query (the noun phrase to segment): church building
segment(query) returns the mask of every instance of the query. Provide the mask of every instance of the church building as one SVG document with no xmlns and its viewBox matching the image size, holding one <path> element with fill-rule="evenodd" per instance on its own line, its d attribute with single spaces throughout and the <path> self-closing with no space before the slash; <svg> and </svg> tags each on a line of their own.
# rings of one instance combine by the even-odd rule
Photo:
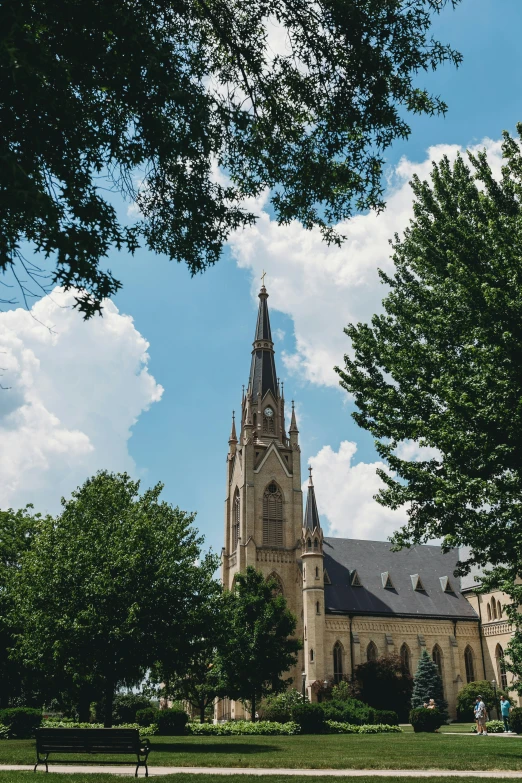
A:
<svg viewBox="0 0 522 783">
<path fill-rule="evenodd" d="M 393 553 L 388 542 L 326 537 L 319 522 L 320 486 L 317 499 L 310 468 L 304 515 L 299 436 L 293 402 L 287 431 L 283 389 L 277 377 L 265 285 L 259 292 L 259 304 L 248 386 L 242 397 L 241 413 L 238 429 L 233 416 L 227 459 L 225 514 L 225 539 L 222 551 L 222 583 L 230 590 L 236 573 L 250 565 L 276 579 L 297 621 L 296 633 L 304 642 L 297 666 L 290 674 L 295 689 L 305 688 L 311 701 L 315 701 L 320 684 L 350 678 L 358 664 L 385 654 L 399 654 L 413 675 L 422 651 L 427 650 L 440 671 L 451 716 L 456 717 L 456 696 L 463 684 L 476 680 L 495 680 L 498 687 L 509 687 L 511 677 L 504 670 L 503 653 L 512 633 L 502 608 L 503 594 L 477 595 L 474 579 L 460 580 L 452 575 L 459 557 L 456 550 L 443 554 L 439 546 L 423 545 Z M 240 703 L 223 700 L 217 705 L 217 719 L 238 719 L 245 714 Z"/>
</svg>

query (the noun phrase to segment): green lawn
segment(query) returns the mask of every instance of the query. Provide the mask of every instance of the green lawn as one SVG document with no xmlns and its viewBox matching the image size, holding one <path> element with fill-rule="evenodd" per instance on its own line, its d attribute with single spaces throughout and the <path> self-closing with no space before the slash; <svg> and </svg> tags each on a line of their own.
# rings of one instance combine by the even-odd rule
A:
<svg viewBox="0 0 522 783">
<path fill-rule="evenodd" d="M 168 776 L 160 776 L 149 779 L 156 783 L 221 783 L 225 780 L 229 783 L 290 783 L 297 782 L 298 778 L 281 775 L 273 776 L 242 775 L 220 776 L 193 774 L 177 774 Z M 135 783 L 135 777 L 120 776 L 116 778 L 109 774 L 65 774 L 49 773 L 45 778 L 45 783 L 120 783 Z M 16 772 L 0 771 L 0 783 L 29 783 L 34 780 L 34 774 L 30 772 Z M 414 778 L 380 777 L 365 777 L 355 778 L 355 783 L 406 783 Z M 476 778 L 470 777 L 444 777 L 431 777 L 422 779 L 423 783 L 476 783 Z M 318 775 L 317 777 L 310 778 L 310 783 L 318 783 L 353 782 L 354 778 L 343 777 L 335 778 Z"/>
<path fill-rule="evenodd" d="M 151 737 L 152 750 L 149 760 L 151 766 L 283 767 L 288 768 L 428 769 L 490 770 L 499 769 L 522 770 L 522 739 L 505 737 L 449 736 L 442 734 L 417 734 L 406 732 L 399 735 L 342 735 L 274 737 L 264 736 L 210 737 Z M 0 763 L 30 764 L 34 762 L 34 740 L 0 740 Z M 99 756 L 78 756 L 78 763 L 95 763 L 103 758 Z"/>
</svg>

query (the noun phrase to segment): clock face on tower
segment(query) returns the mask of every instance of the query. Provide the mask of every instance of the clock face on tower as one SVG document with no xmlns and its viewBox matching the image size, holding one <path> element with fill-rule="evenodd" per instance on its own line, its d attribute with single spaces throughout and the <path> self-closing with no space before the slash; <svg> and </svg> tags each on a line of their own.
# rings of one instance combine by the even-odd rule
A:
<svg viewBox="0 0 522 783">
<path fill-rule="evenodd" d="M 273 412 L 272 408 L 268 407 L 264 409 L 264 415 L 269 418 L 273 416 Z"/>
</svg>

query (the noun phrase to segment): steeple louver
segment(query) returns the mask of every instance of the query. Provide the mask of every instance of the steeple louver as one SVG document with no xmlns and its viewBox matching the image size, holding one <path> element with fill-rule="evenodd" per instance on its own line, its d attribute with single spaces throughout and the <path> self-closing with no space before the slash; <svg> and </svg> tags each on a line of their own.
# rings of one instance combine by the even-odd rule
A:
<svg viewBox="0 0 522 783">
<path fill-rule="evenodd" d="M 312 467 L 309 468 L 310 475 L 309 479 L 307 500 L 304 521 L 304 527 L 312 531 L 316 529 L 320 530 L 320 523 L 316 500 L 315 495 L 315 491 L 312 478 Z"/>
<path fill-rule="evenodd" d="M 262 399 L 267 391 L 271 391 L 275 399 L 279 399 L 279 392 L 276 373 L 273 346 L 267 301 L 268 295 L 264 286 L 260 290 L 259 296 L 260 300 L 252 356 L 248 392 L 256 397 L 259 393 Z"/>
</svg>

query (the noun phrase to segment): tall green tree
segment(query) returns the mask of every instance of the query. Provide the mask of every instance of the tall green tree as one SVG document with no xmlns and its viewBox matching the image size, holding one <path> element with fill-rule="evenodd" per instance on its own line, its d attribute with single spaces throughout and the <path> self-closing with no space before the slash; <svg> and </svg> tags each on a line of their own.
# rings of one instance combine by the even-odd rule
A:
<svg viewBox="0 0 522 783">
<path fill-rule="evenodd" d="M 376 500 L 387 508 L 405 507 L 406 524 L 393 540 L 399 546 L 442 538 L 445 546 L 470 545 L 470 562 L 511 565 L 518 572 L 522 556 L 522 161 L 519 142 L 504 132 L 502 176 L 495 180 L 485 153 L 468 156 L 468 166 L 460 155 L 452 165 L 447 158 L 433 165 L 430 183 L 413 178 L 414 216 L 403 238 L 394 237 L 394 276 L 380 275 L 389 292 L 383 302 L 384 313 L 373 317 L 371 324 L 351 324 L 346 330 L 354 352 L 345 357 L 345 370 L 338 370 L 342 384 L 353 396 L 358 410 L 353 415 L 356 422 L 374 436 L 378 452 L 393 472 L 378 471 L 385 485 Z"/>
<path fill-rule="evenodd" d="M 297 662 L 297 653 L 302 646 L 301 641 L 293 637 L 297 621 L 287 607 L 285 598 L 276 592 L 278 585 L 274 578 L 267 579 L 251 565 L 245 572 L 236 575 L 232 591 L 224 595 L 227 630 L 227 636 L 222 651 L 218 654 L 216 663 L 223 683 L 223 693 L 248 705 L 253 722 L 256 718 L 256 708 L 262 697 L 281 692 L 292 682 L 291 678 L 283 679 L 283 675 Z"/>
<path fill-rule="evenodd" d="M 42 521 L 38 536 L 22 561 L 22 567 L 13 581 L 15 610 L 21 628 L 17 652 L 22 659 L 39 668 L 58 685 L 65 677 L 84 695 L 83 704 L 94 697 L 103 699 L 106 725 L 111 726 L 114 694 L 117 686 L 138 684 L 154 662 L 173 656 L 184 659 L 191 636 L 191 621 L 194 608 L 208 589 L 212 590 L 216 557 L 201 555 L 202 540 L 193 526 L 194 517 L 160 500 L 161 484 L 139 494 L 139 483 L 131 480 L 128 475 L 100 472 L 72 494 L 71 500 L 64 501 L 61 516 Z"/>
<path fill-rule="evenodd" d="M 446 111 L 444 102 L 418 85 L 418 74 L 448 61 L 458 65 L 462 56 L 430 36 L 432 17 L 448 4 L 455 6 L 460 0 L 188 0 L 133 2 L 124 0 L 3 0 L 0 6 L 0 127 L 0 270 L 24 263 L 24 277 L 36 275 L 20 251 L 25 240 L 53 262 L 52 281 L 82 289 L 77 305 L 87 317 L 100 309 L 102 297 L 112 296 L 121 284 L 100 262 L 113 247 L 134 252 L 140 243 L 187 265 L 193 275 L 216 262 L 231 230 L 253 223 L 257 216 L 242 205 L 245 199 L 271 188 L 273 213 L 281 224 L 298 219 L 308 228 L 319 226 L 328 241 L 340 241 L 331 227 L 357 209 L 381 208 L 383 153 L 395 139 L 409 136 L 406 112 L 434 115 Z M 122 219 L 106 194 L 108 185 L 139 207 L 139 217 Z M 279 51 L 269 32 L 286 39 Z M 227 181 L 215 175 L 216 165 L 226 171 Z"/>
<path fill-rule="evenodd" d="M 483 590 L 502 589 L 511 598 L 505 609 L 514 626 L 518 628 L 522 591 L 519 579 L 522 550 L 522 157 L 519 141 L 505 132 L 502 149 L 504 164 L 500 178 L 495 178 L 484 152 L 475 156 L 468 153 L 468 163 L 459 155 L 453 165 L 445 158 L 433 167 L 430 183 L 413 178 L 414 217 L 402 238 L 394 237 L 394 276 L 380 275 L 389 292 L 383 301 L 384 313 L 373 317 L 371 324 L 351 324 L 346 330 L 353 349 L 340 373 L 342 385 L 353 395 L 358 409 L 353 415 L 358 424 L 374 436 L 377 450 L 393 472 L 378 471 L 385 485 L 376 498 L 383 506 L 405 509 L 406 525 L 392 538 L 397 547 L 442 538 L 444 547 L 468 545 L 470 556 L 458 566 L 464 573 L 473 564 L 494 567 L 483 579 Z M 522 635 L 517 631 L 507 651 L 506 664 L 519 679 L 522 675 Z M 413 458 L 411 445 L 429 448 Z"/>
<path fill-rule="evenodd" d="M 12 653 L 20 627 L 13 613 L 13 595 L 9 582 L 20 568 L 23 556 L 28 551 L 37 532 L 41 516 L 33 511 L 33 507 L 29 505 L 17 511 L 11 509 L 0 511 L 0 707 L 10 706 L 13 701 L 18 699 L 29 705 L 37 694 L 37 684 L 33 672 L 23 666 L 22 662 L 14 659 Z"/>
<path fill-rule="evenodd" d="M 443 686 L 442 679 L 435 663 L 424 648 L 420 657 L 413 682 L 413 690 L 411 696 L 411 707 L 416 708 L 421 707 L 431 699 L 434 699 L 437 709 L 445 721 L 449 719 L 447 702 L 444 697 Z"/>
</svg>

